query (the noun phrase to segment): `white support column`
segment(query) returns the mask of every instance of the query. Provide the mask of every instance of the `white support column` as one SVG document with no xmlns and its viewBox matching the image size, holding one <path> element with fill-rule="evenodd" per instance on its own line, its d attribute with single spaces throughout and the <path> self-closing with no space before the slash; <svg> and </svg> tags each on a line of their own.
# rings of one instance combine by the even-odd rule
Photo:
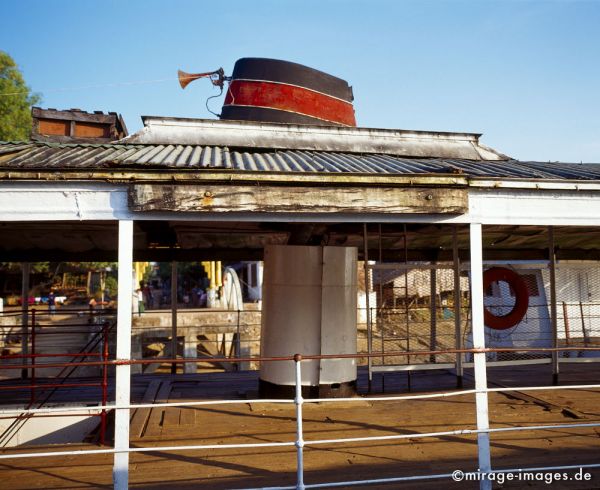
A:
<svg viewBox="0 0 600 490">
<path fill-rule="evenodd" d="M 116 358 L 120 360 L 129 360 L 131 356 L 132 297 L 133 287 L 132 281 L 133 255 L 133 220 L 121 220 L 119 224 L 118 247 L 118 301 Z M 130 409 L 117 409 L 115 415 L 114 446 L 116 450 L 129 448 Z M 130 404 L 130 365 L 116 365 L 116 392 L 115 401 L 118 406 Z M 113 475 L 114 489 L 119 490 L 124 490 L 128 488 L 128 476 L 129 452 L 115 453 L 114 458 Z"/>
<path fill-rule="evenodd" d="M 473 348 L 478 349 L 485 348 L 483 285 L 482 240 L 482 224 L 470 224 L 470 249 L 472 326 Z M 488 394 L 484 391 L 478 391 L 487 389 L 486 353 L 474 353 L 474 362 L 475 386 L 477 391 L 476 396 L 476 406 L 477 426 L 478 430 L 489 430 L 488 404 Z M 490 441 L 488 431 L 477 434 L 479 470 L 483 473 L 489 473 L 491 468 Z M 492 490 L 491 480 L 486 478 L 480 482 L 480 490 Z"/>
<path fill-rule="evenodd" d="M 196 327 L 188 326 L 185 329 L 184 342 L 183 357 L 187 359 L 198 359 L 198 332 Z M 187 374 L 190 373 L 197 373 L 197 363 L 193 362 L 183 364 L 183 372 Z"/>
<path fill-rule="evenodd" d="M 263 280 L 263 266 L 264 268 L 263 262 L 256 262 L 256 275 L 257 273 L 256 282 L 256 286 L 259 290 L 262 286 Z"/>
</svg>

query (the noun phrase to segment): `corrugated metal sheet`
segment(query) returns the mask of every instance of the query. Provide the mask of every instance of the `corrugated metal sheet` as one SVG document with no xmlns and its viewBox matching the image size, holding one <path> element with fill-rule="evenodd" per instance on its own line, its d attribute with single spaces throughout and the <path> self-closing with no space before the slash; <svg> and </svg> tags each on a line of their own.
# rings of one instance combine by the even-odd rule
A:
<svg viewBox="0 0 600 490">
<path fill-rule="evenodd" d="M 480 133 L 470 133 L 441 132 L 332 126 L 320 126 L 249 121 L 214 120 L 148 116 L 143 116 L 144 126 L 140 131 L 117 142 L 118 144 L 171 145 L 182 145 L 212 147 L 226 147 L 251 151 L 306 151 L 347 153 L 356 154 L 381 154 L 407 158 L 441 158 L 479 160 L 508 160 L 509 157 L 480 143 Z"/>
<path fill-rule="evenodd" d="M 230 151 L 225 147 L 176 145 L 70 144 L 35 143 L 10 143 L 0 143 L 0 169 L 65 169 L 110 168 L 129 169 L 200 170 L 205 169 L 259 172 L 348 173 L 357 174 L 460 174 L 475 177 L 534 179 L 600 180 L 600 164 L 526 162 L 514 160 L 498 161 L 479 161 L 431 158 L 404 158 L 387 155 L 290 150 L 274 151 Z"/>
</svg>

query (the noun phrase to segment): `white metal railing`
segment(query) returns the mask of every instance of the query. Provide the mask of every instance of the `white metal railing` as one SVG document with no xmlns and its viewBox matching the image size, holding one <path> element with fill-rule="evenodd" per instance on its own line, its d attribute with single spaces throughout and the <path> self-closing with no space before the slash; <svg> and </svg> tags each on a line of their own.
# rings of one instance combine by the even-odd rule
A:
<svg viewBox="0 0 600 490">
<path fill-rule="evenodd" d="M 69 451 L 36 452 L 0 454 L 0 460 L 10 459 L 111 454 L 148 453 L 160 451 L 172 451 L 260 448 L 279 447 L 296 447 L 296 486 L 266 487 L 270 490 L 285 489 L 332 488 L 336 487 L 451 478 L 452 474 L 433 474 L 309 484 L 304 483 L 304 466 L 303 453 L 304 447 L 328 444 L 344 444 L 356 442 L 387 441 L 448 436 L 473 435 L 536 430 L 585 429 L 600 427 L 600 422 L 520 426 L 478 429 L 472 428 L 422 433 L 384 435 L 346 438 L 305 440 L 303 430 L 303 405 L 307 403 L 354 402 L 365 400 L 361 398 L 328 398 L 304 399 L 302 395 L 302 356 L 298 354 L 288 360 L 295 362 L 295 399 L 214 400 L 156 403 L 128 404 L 111 404 L 82 407 L 44 408 L 24 410 L 14 409 L 0 410 L 0 418 L 20 414 L 33 416 L 63 412 L 89 413 L 108 409 L 129 411 L 133 409 L 201 406 L 231 404 L 266 403 L 294 404 L 296 413 L 296 436 L 294 441 L 287 441 L 263 443 L 183 445 L 166 446 L 113 448 Z M 504 388 L 466 389 L 453 391 L 412 395 L 369 397 L 368 401 L 398 401 L 453 397 L 496 392 L 555 390 L 576 389 L 600 389 L 600 384 L 581 384 L 564 386 L 536 386 Z M 534 468 L 494 469 L 488 473 L 522 472 L 527 471 L 536 472 L 556 470 L 600 467 L 600 463 L 574 466 L 554 466 Z M 310 359 L 320 356 L 309 356 Z"/>
</svg>

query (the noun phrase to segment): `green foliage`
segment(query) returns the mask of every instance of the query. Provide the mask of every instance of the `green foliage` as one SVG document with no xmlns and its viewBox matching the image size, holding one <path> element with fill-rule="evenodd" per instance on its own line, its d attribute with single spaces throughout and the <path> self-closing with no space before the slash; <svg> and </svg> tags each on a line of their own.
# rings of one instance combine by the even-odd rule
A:
<svg viewBox="0 0 600 490">
<path fill-rule="evenodd" d="M 66 264 L 75 270 L 78 270 L 82 272 L 86 272 L 89 270 L 93 271 L 97 271 L 109 269 L 113 271 L 117 270 L 118 262 L 66 262 Z"/>
<path fill-rule="evenodd" d="M 50 262 L 34 262 L 30 264 L 30 273 L 45 273 L 49 272 L 50 268 Z M 0 271 L 4 271 L 13 273 L 17 273 L 21 271 L 21 266 L 22 266 L 20 262 L 0 262 Z"/>
<path fill-rule="evenodd" d="M 31 117 L 31 107 L 37 104 L 41 101 L 41 97 L 37 94 L 31 93 L 30 88 L 26 84 L 20 71 L 13 59 L 5 52 L 0 50 L 0 140 L 7 141 L 13 141 L 17 140 L 24 141 L 29 140 L 32 120 Z"/>
<path fill-rule="evenodd" d="M 152 277 L 154 272 L 154 268 L 152 264 L 148 263 L 144 271 L 141 280 L 139 281 L 145 283 L 143 284 L 148 284 L 150 281 Z"/>
<path fill-rule="evenodd" d="M 111 298 L 116 299 L 118 291 L 118 282 L 115 276 L 110 275 L 106 277 L 105 282 L 105 289 L 108 293 Z"/>
<path fill-rule="evenodd" d="M 184 281 L 188 283 L 197 282 L 202 277 L 206 275 L 204 268 L 201 264 L 201 262 L 178 262 L 177 267 L 179 280 L 182 285 Z M 164 281 L 170 280 L 171 274 L 171 262 L 159 262 L 158 276 Z"/>
</svg>

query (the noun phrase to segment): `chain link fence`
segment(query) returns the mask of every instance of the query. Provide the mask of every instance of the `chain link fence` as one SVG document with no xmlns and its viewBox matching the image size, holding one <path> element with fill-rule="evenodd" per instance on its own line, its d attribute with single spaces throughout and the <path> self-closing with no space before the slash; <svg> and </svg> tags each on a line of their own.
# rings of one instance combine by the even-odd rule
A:
<svg viewBox="0 0 600 490">
<path fill-rule="evenodd" d="M 460 345 L 456 338 L 466 332 L 462 319 L 467 319 L 468 297 L 468 277 L 460 276 L 460 294 L 455 289 L 455 273 L 452 263 L 419 263 L 397 264 L 373 263 L 368 265 L 369 275 L 369 308 L 370 318 L 364 321 L 371 326 L 371 352 L 376 353 L 427 351 L 455 349 Z M 372 366 L 400 366 L 454 363 L 456 355 L 448 353 L 432 355 L 374 357 L 372 361 Z M 360 330 L 359 341 L 359 350 L 365 351 L 365 343 L 368 343 L 368 331 Z M 366 302 L 359 300 L 359 305 Z M 366 316 L 366 312 L 359 316 Z"/>
<path fill-rule="evenodd" d="M 556 268 L 557 296 L 557 330 L 558 346 L 577 347 L 575 346 L 592 347 L 600 345 L 600 262 L 560 262 Z M 563 358 L 597 357 L 598 353 L 594 352 L 571 351 L 562 353 Z M 549 283 L 549 274 L 544 270 L 544 284 Z"/>
<path fill-rule="evenodd" d="M 369 351 L 369 320 L 372 353 L 428 351 L 473 347 L 471 330 L 469 264 L 461 264 L 458 285 L 452 263 L 422 263 L 390 264 L 371 262 L 369 266 L 369 297 L 368 320 L 365 297 L 358 301 L 362 309 L 359 313 L 359 351 Z M 486 327 L 486 348 L 511 348 L 511 352 L 492 352 L 487 354 L 487 361 L 505 363 L 550 362 L 551 354 L 528 349 L 554 347 L 551 305 L 551 276 L 549 262 L 504 262 L 485 264 L 484 271 L 494 268 L 508 269 L 515 272 L 525 285 L 528 305 L 520 321 L 503 329 Z M 556 265 L 557 346 L 590 347 L 600 345 L 600 263 L 566 262 Z M 506 318 L 514 309 L 518 294 L 511 283 L 501 280 L 491 282 L 484 292 L 484 303 L 486 311 L 495 317 Z M 418 365 L 410 369 L 426 369 L 435 365 L 456 363 L 456 353 L 445 353 L 435 355 L 397 356 L 373 358 L 372 365 L 376 371 L 380 366 L 396 366 L 407 370 L 409 365 Z M 598 357 L 596 352 L 572 351 L 561 354 L 563 359 Z M 468 363 L 472 362 L 472 354 L 465 354 L 462 361 Z"/>
</svg>

